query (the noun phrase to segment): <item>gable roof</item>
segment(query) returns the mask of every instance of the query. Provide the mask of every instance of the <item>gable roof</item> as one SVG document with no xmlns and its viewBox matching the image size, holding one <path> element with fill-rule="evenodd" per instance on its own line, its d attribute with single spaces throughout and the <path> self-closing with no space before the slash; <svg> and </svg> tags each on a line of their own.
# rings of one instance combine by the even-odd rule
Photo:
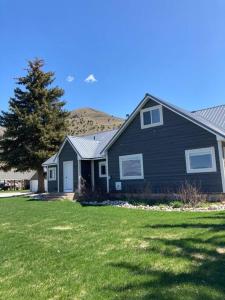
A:
<svg viewBox="0 0 225 300">
<path fill-rule="evenodd" d="M 101 132 L 94 134 L 77 137 L 78 136 L 67 136 L 64 141 L 64 142 L 60 148 L 58 153 L 57 153 L 43 163 L 42 166 L 45 166 L 53 164 L 57 164 L 57 157 L 65 144 L 67 140 L 73 148 L 75 152 L 79 155 L 81 159 L 95 159 L 104 158 L 104 154 L 101 153 L 103 149 L 116 133 L 118 129 L 115 130 Z"/>
<path fill-rule="evenodd" d="M 142 108 L 147 102 L 147 101 L 152 100 L 158 103 L 187 119 L 201 127 L 214 134 L 219 136 L 224 139 L 225 139 L 225 127 L 223 128 L 221 124 L 222 124 L 222 108 L 220 111 L 221 115 L 220 118 L 220 122 L 218 121 L 214 121 L 217 119 L 216 114 L 216 110 L 214 110 L 214 113 L 204 113 L 200 110 L 199 113 L 195 112 L 190 112 L 170 103 L 166 101 L 149 94 L 146 94 L 144 98 L 143 99 L 132 113 L 130 116 L 120 128 L 116 134 L 113 137 L 106 145 L 103 149 L 102 153 L 108 149 L 117 139 L 131 122 L 134 118 L 140 111 Z M 225 107 L 224 109 L 224 114 L 225 112 Z M 224 115 L 224 120 L 225 118 L 225 113 Z"/>
<path fill-rule="evenodd" d="M 57 153 L 55 154 L 45 161 L 42 165 L 43 166 L 54 164 L 58 163 L 55 161 L 55 160 Z"/>
<path fill-rule="evenodd" d="M 220 106 L 216 106 L 199 110 L 195 111 L 192 112 L 192 114 L 201 116 L 202 117 L 210 122 L 215 125 L 225 130 L 225 105 L 218 105 Z"/>
<path fill-rule="evenodd" d="M 18 181 L 23 180 L 31 180 L 31 179 L 36 172 L 36 171 L 17 172 L 13 169 L 12 170 L 5 172 L 2 170 L 0 170 L 0 181 L 5 180 L 14 180 Z"/>
</svg>

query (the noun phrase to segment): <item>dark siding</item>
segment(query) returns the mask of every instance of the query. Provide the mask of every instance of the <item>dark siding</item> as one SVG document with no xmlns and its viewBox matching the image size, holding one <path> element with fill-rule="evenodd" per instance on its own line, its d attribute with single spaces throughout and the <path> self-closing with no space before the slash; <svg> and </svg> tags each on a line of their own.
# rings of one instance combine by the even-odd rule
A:
<svg viewBox="0 0 225 300">
<path fill-rule="evenodd" d="M 57 192 L 58 190 L 58 178 L 57 165 L 53 165 L 55 166 L 49 166 L 49 168 L 54 167 L 56 168 L 56 180 L 52 181 L 48 181 L 48 192 Z"/>
<path fill-rule="evenodd" d="M 73 161 L 73 174 L 74 184 L 73 182 L 74 187 L 74 191 L 76 191 L 78 187 L 78 166 L 77 155 L 70 144 L 68 143 L 70 142 L 66 142 L 60 154 L 59 155 L 59 191 L 62 192 L 63 192 L 64 188 L 63 187 L 63 161 Z"/>
<path fill-rule="evenodd" d="M 126 129 L 110 148 L 108 152 L 110 184 L 110 191 L 115 191 L 115 182 L 120 181 L 119 172 L 119 155 L 125 155 L 143 153 L 144 175 L 144 180 L 122 180 L 122 191 L 127 192 L 141 192 L 145 189 L 150 189 L 155 192 L 175 191 L 186 180 L 201 187 L 202 191 L 211 192 L 222 192 L 222 187 L 219 160 L 218 157 L 218 148 L 216 136 L 173 112 L 163 107 L 163 113 L 164 125 L 145 129 L 141 129 L 140 124 L 140 114 L 138 114 Z M 217 172 L 212 173 L 186 174 L 185 150 L 205 147 L 214 146 L 216 155 Z M 153 101 L 149 101 L 145 107 L 156 105 Z"/>
<path fill-rule="evenodd" d="M 104 160 L 97 160 L 95 161 L 94 162 L 94 169 L 95 173 L 94 171 L 95 177 L 95 190 L 98 191 L 106 192 L 107 190 L 107 182 L 106 177 L 99 177 L 99 162 L 102 161 L 106 161 Z"/>
</svg>

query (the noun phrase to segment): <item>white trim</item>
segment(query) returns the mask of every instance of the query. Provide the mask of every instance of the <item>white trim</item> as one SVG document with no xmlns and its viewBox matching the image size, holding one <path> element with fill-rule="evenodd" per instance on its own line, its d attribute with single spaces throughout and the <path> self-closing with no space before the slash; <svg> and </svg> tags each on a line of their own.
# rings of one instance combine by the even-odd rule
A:
<svg viewBox="0 0 225 300">
<path fill-rule="evenodd" d="M 57 157 L 57 175 L 58 173 L 57 181 L 58 193 L 59 191 L 59 180 L 60 182 L 59 173 L 59 160 Z"/>
<path fill-rule="evenodd" d="M 48 189 L 49 191 L 48 186 L 48 179 L 47 182 L 46 186 L 47 186 L 46 191 L 48 194 Z M 47 167 L 47 178 L 48 176 L 48 165 Z"/>
<path fill-rule="evenodd" d="M 77 170 L 78 168 L 78 193 L 82 192 L 81 191 L 81 160 L 78 154 L 77 156 L 78 166 Z"/>
<path fill-rule="evenodd" d="M 98 165 L 99 171 L 99 177 L 102 178 L 107 177 L 107 172 L 106 167 L 107 169 L 106 162 L 107 161 L 100 161 Z M 105 167 L 106 173 L 104 174 L 101 173 L 101 167 L 104 166 L 105 164 Z"/>
<path fill-rule="evenodd" d="M 76 154 L 80 156 L 79 152 L 77 150 L 70 140 L 71 139 L 67 136 L 64 140 L 64 141 L 61 146 L 59 150 L 56 155 L 55 159 L 58 158 L 58 157 L 62 150 L 66 142 L 68 141 L 71 146 L 75 152 Z"/>
<path fill-rule="evenodd" d="M 107 177 L 106 182 L 107 180 L 106 184 L 107 182 L 107 193 L 109 193 L 109 179 L 110 179 L 109 175 L 109 171 L 108 156 L 108 150 L 106 153 L 106 167 Z"/>
<path fill-rule="evenodd" d="M 119 164 L 120 176 L 120 180 L 131 180 L 140 179 L 144 179 L 144 175 L 143 162 L 143 155 L 141 154 L 131 154 L 133 155 L 129 155 L 119 156 Z M 141 164 L 141 175 L 139 176 L 123 176 L 122 167 L 122 162 L 127 160 L 140 160 Z"/>
<path fill-rule="evenodd" d="M 144 109 L 141 109 L 140 112 L 141 128 L 142 129 L 144 129 L 157 126 L 163 125 L 163 120 L 162 105 L 157 105 L 155 106 L 148 107 Z M 152 110 L 153 111 L 154 110 L 159 110 L 160 121 L 156 123 L 144 124 L 144 118 L 143 114 L 146 112 L 150 112 L 150 115 Z M 151 114 L 151 119 L 152 119 L 152 115 Z"/>
<path fill-rule="evenodd" d="M 207 147 L 209 148 L 204 148 L 185 150 L 185 151 L 186 169 L 187 173 L 203 173 L 212 172 L 216 172 L 216 166 L 215 151 L 214 147 Z M 212 167 L 210 168 L 205 168 L 193 169 L 191 168 L 190 159 L 190 155 L 200 155 L 203 154 L 210 154 L 212 159 Z"/>
<path fill-rule="evenodd" d="M 67 193 L 71 192 L 74 192 L 74 181 L 73 166 L 73 160 L 69 160 L 71 161 L 63 161 L 63 191 L 65 192 L 69 192 Z M 65 189 L 64 174 L 65 176 L 64 171 L 64 166 L 69 163 L 72 164 L 72 189 Z"/>
<path fill-rule="evenodd" d="M 129 117 L 125 122 L 120 128 L 118 131 L 113 137 L 107 144 L 103 149 L 101 153 L 102 153 L 110 148 L 110 147 L 114 142 L 122 133 L 136 116 L 142 107 L 150 100 L 152 100 L 163 106 L 177 114 L 193 123 L 211 133 L 224 140 L 225 134 L 224 136 L 217 133 L 216 134 L 216 129 L 215 131 L 211 130 L 206 126 L 198 122 L 193 120 L 192 118 L 187 115 L 185 115 L 185 112 L 180 112 L 172 108 L 162 100 L 151 95 L 147 94 L 146 94 L 142 101 L 139 104 L 134 110 Z"/>
<path fill-rule="evenodd" d="M 56 173 L 56 167 L 48 167 L 47 172 L 48 177 L 48 181 L 56 181 L 56 176 L 57 178 Z M 53 176 L 54 174 L 53 178 L 50 178 L 50 171 L 53 171 Z"/>
<path fill-rule="evenodd" d="M 218 143 L 218 147 L 219 157 L 220 167 L 221 173 L 221 177 L 222 185 L 223 193 L 225 193 L 225 173 L 224 158 L 224 152 L 225 148 L 223 148 L 222 143 L 223 142 L 219 140 L 217 141 Z"/>
<path fill-rule="evenodd" d="M 93 192 L 95 189 L 95 180 L 94 165 L 94 160 L 92 160 L 91 163 L 91 176 L 92 190 Z"/>
</svg>

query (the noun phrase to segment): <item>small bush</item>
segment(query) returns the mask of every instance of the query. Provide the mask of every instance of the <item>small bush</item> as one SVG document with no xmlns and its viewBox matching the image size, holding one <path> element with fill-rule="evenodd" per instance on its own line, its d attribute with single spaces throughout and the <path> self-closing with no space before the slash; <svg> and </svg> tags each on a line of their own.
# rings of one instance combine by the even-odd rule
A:
<svg viewBox="0 0 225 300">
<path fill-rule="evenodd" d="M 101 202 L 107 199 L 107 194 L 101 190 L 98 190 L 92 191 L 91 187 L 89 187 L 85 179 L 83 178 L 81 178 L 81 191 L 77 196 L 77 201 L 82 203 L 83 202 L 92 202 L 98 201 L 96 202 Z"/>
<path fill-rule="evenodd" d="M 183 204 L 186 205 L 194 207 L 206 201 L 206 197 L 205 195 L 201 193 L 200 188 L 193 184 L 191 184 L 186 181 L 185 182 L 185 183 L 181 185 L 181 186 L 178 192 L 178 200 L 182 201 Z"/>
<path fill-rule="evenodd" d="M 176 200 L 171 202 L 170 201 L 170 206 L 172 206 L 172 208 L 181 208 L 183 205 L 184 204 L 180 201 Z"/>
</svg>

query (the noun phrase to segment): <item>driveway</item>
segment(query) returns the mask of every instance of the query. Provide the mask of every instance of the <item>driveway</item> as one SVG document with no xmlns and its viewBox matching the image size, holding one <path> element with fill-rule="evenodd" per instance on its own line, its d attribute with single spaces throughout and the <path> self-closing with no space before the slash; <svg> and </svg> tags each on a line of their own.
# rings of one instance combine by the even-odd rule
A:
<svg viewBox="0 0 225 300">
<path fill-rule="evenodd" d="M 16 191 L 14 192 L 0 192 L 0 198 L 8 198 L 13 197 L 27 195 L 31 193 L 29 192 L 20 192 Z"/>
</svg>

